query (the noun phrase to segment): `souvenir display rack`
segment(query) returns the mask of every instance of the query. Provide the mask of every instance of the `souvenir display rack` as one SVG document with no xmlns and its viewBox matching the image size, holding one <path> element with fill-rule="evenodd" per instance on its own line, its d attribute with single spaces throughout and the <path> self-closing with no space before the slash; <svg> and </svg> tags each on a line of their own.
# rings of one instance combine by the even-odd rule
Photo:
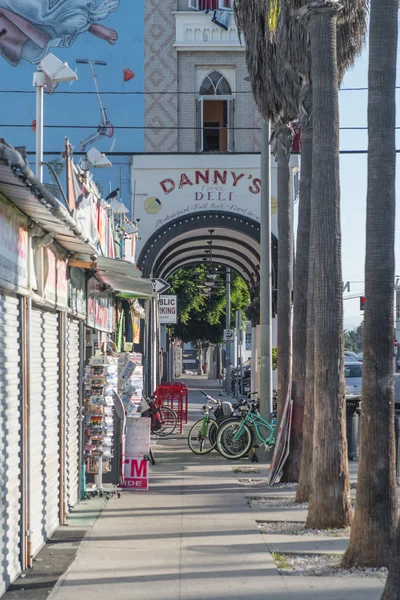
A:
<svg viewBox="0 0 400 600">
<path fill-rule="evenodd" d="M 118 364 L 116 358 L 96 354 L 92 356 L 85 370 L 85 397 L 84 414 L 85 454 L 86 472 L 95 474 L 95 485 L 88 490 L 91 493 L 103 494 L 112 492 L 109 487 L 104 487 L 102 481 L 102 474 L 111 471 L 111 461 L 113 454 L 114 421 L 113 417 L 114 403 L 114 392 L 118 387 Z"/>
<path fill-rule="evenodd" d="M 118 391 L 121 397 L 122 402 L 124 406 L 126 418 L 140 418 L 141 412 L 140 407 L 142 402 L 143 388 L 143 376 L 142 355 L 138 353 L 127 352 L 120 355 L 118 361 Z"/>
</svg>

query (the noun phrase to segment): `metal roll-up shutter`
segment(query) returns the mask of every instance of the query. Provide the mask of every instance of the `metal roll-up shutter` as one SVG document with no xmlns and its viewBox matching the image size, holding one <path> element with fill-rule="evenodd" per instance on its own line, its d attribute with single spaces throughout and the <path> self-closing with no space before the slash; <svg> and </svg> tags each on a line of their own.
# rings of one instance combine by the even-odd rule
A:
<svg viewBox="0 0 400 600">
<path fill-rule="evenodd" d="M 59 339 L 58 315 L 33 307 L 31 319 L 30 399 L 30 524 L 32 552 L 34 556 L 59 524 L 59 474 L 60 470 L 59 427 Z"/>
<path fill-rule="evenodd" d="M 80 347 L 79 322 L 68 318 L 67 333 L 66 372 L 66 396 L 65 417 L 66 453 L 66 480 L 65 484 L 67 512 L 71 509 L 79 499 L 79 437 L 81 420 L 80 419 L 79 393 Z"/>
<path fill-rule="evenodd" d="M 1 562 L 0 597 L 18 575 L 21 569 L 20 561 L 21 519 L 21 447 L 22 443 L 21 418 L 21 344 L 19 299 L 0 293 L 0 454 L 1 458 L 0 481 L 0 552 Z"/>
</svg>

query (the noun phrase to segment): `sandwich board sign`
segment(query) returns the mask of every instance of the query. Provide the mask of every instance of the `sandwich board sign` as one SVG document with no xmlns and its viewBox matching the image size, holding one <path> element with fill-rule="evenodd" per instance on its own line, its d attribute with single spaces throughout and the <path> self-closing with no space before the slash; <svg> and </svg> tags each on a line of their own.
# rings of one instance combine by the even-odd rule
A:
<svg viewBox="0 0 400 600">
<path fill-rule="evenodd" d="M 159 299 L 159 310 L 160 324 L 177 324 L 177 295 L 162 295 Z"/>
</svg>

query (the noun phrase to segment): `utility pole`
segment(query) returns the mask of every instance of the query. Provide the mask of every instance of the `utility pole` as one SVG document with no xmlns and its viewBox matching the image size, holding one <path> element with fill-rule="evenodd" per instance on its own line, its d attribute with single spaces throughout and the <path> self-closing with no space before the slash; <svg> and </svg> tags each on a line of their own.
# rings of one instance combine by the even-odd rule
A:
<svg viewBox="0 0 400 600">
<path fill-rule="evenodd" d="M 271 229 L 271 199 L 270 188 L 271 184 L 270 171 L 271 167 L 270 140 L 270 121 L 263 121 L 262 126 L 261 155 L 261 215 L 260 238 L 260 391 L 260 415 L 270 421 L 272 406 L 272 290 Z"/>
<path fill-rule="evenodd" d="M 226 329 L 231 329 L 231 271 L 228 266 L 226 269 Z M 226 392 L 229 393 L 231 392 L 231 347 L 232 341 L 226 341 L 226 365 L 226 375 L 225 380 Z"/>
</svg>

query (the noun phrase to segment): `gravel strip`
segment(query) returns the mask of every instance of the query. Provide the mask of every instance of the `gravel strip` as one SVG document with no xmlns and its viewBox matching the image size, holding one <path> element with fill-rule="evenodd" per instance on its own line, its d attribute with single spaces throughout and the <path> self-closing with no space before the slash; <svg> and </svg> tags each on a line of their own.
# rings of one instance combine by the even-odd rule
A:
<svg viewBox="0 0 400 600">
<path fill-rule="evenodd" d="M 264 487 L 270 487 L 268 484 L 268 480 L 258 479 L 254 479 L 248 478 L 250 479 L 238 479 L 239 484 L 244 487 L 255 487 L 259 488 Z"/>
<path fill-rule="evenodd" d="M 244 467 L 232 467 L 233 472 L 238 473 L 260 473 L 264 471 L 267 471 L 267 469 L 262 467 L 254 467 L 250 466 L 248 467 L 242 466 Z"/>
<path fill-rule="evenodd" d="M 341 555 L 328 555 L 324 554 L 316 555 L 305 555 L 283 554 L 273 551 L 272 556 L 278 569 L 285 575 L 298 576 L 324 576 L 347 577 L 374 578 L 378 578 L 384 582 L 387 577 L 387 568 L 375 569 L 361 569 L 353 568 L 348 570 L 339 568 L 342 557 Z"/>
<path fill-rule="evenodd" d="M 267 479 L 239 478 L 238 483 L 244 487 L 267 487 L 271 489 L 282 489 L 295 490 L 298 484 L 289 483 L 275 484 L 272 486 L 270 486 Z"/>
<path fill-rule="evenodd" d="M 294 498 L 280 497 L 248 497 L 247 500 L 248 505 L 252 507 L 265 507 L 292 508 L 308 508 L 308 502 L 302 503 L 296 503 Z"/>
<path fill-rule="evenodd" d="M 304 523 L 292 522 L 271 522 L 258 522 L 257 525 L 261 533 L 270 534 L 295 535 L 298 536 L 310 536 L 333 537 L 348 537 L 350 534 L 350 527 L 342 529 L 305 529 Z"/>
</svg>

